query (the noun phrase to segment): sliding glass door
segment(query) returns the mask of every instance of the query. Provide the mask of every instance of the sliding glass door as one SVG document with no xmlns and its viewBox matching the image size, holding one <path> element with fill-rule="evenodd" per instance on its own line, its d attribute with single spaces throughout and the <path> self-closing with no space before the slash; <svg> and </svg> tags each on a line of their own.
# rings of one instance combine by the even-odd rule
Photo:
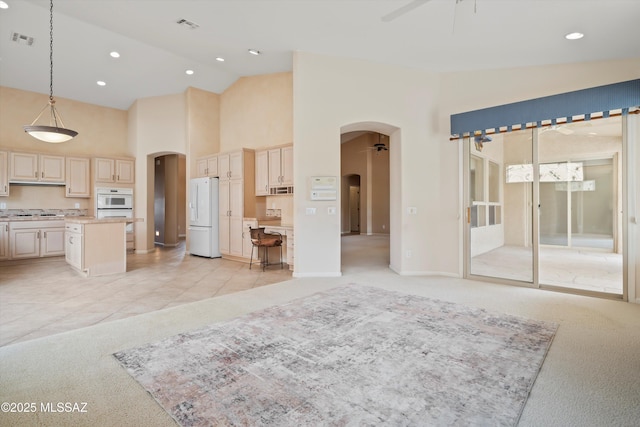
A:
<svg viewBox="0 0 640 427">
<path fill-rule="evenodd" d="M 473 138 L 467 140 L 469 192 L 468 203 L 468 212 L 469 272 L 473 275 L 492 277 L 528 283 L 533 283 L 533 246 L 532 203 L 533 191 L 531 166 L 532 162 L 532 130 L 525 130 L 492 136 L 491 142 L 476 142 Z M 511 168 L 513 164 L 529 165 L 529 169 L 525 168 Z"/>
<path fill-rule="evenodd" d="M 467 216 L 466 239 L 466 275 L 504 279 L 535 287 L 561 288 L 572 292 L 612 294 L 619 296 L 623 294 L 622 171 L 623 158 L 621 117 L 594 120 L 491 135 L 492 140 L 479 143 L 472 138 L 465 139 Z"/>
<path fill-rule="evenodd" d="M 620 226 L 622 222 L 622 164 L 623 158 L 621 117 L 610 118 L 566 124 L 544 128 L 538 134 L 538 149 L 540 165 L 539 227 L 540 231 L 539 262 L 539 285 L 591 292 L 619 295 L 623 294 L 623 265 L 622 258 L 623 234 Z"/>
</svg>

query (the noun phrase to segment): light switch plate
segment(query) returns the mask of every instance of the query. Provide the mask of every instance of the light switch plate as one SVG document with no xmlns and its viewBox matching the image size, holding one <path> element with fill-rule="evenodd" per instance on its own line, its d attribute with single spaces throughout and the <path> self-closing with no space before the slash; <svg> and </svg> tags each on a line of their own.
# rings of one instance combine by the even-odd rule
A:
<svg viewBox="0 0 640 427">
<path fill-rule="evenodd" d="M 306 208 L 306 215 L 316 215 L 316 208 L 313 208 L 310 207 Z"/>
<path fill-rule="evenodd" d="M 331 215 L 335 215 L 336 213 L 336 207 L 328 207 L 328 214 Z"/>
<path fill-rule="evenodd" d="M 417 214 L 417 207 L 408 207 L 408 214 L 412 214 L 413 215 Z"/>
</svg>

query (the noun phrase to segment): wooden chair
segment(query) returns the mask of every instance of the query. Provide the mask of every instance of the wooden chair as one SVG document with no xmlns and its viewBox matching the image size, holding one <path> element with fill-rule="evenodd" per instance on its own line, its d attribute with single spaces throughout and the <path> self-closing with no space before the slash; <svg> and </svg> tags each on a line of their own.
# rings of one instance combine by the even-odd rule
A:
<svg viewBox="0 0 640 427">
<path fill-rule="evenodd" d="M 263 257 L 260 259 L 263 271 L 269 265 L 268 256 L 269 249 L 275 247 L 280 247 L 280 265 L 283 269 L 282 250 L 282 235 L 279 233 L 265 233 L 265 228 L 261 227 L 255 228 L 249 227 L 252 246 L 250 261 L 250 270 L 252 265 L 254 248 L 258 248 L 257 258 L 260 258 L 260 248 L 263 248 Z"/>
</svg>

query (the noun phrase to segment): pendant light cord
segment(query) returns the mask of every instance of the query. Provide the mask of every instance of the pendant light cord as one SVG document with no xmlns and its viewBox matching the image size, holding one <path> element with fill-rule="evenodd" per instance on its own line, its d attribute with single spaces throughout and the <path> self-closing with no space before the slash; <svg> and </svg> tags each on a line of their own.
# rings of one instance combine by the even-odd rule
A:
<svg viewBox="0 0 640 427">
<path fill-rule="evenodd" d="M 50 101 L 53 101 L 53 0 L 50 0 L 50 98 L 49 96 Z"/>
</svg>

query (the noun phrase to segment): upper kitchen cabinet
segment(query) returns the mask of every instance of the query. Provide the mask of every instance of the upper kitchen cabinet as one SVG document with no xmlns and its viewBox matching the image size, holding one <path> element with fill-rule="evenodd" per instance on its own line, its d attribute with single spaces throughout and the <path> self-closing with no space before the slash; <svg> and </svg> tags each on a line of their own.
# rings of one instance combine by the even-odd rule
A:
<svg viewBox="0 0 640 427">
<path fill-rule="evenodd" d="M 285 146 L 287 147 L 277 148 L 269 150 L 269 185 L 272 187 L 282 187 L 293 186 L 293 146 Z"/>
<path fill-rule="evenodd" d="M 135 163 L 133 159 L 95 158 L 94 167 L 96 183 L 109 183 L 132 184 L 134 183 L 134 165 Z"/>
<path fill-rule="evenodd" d="M 60 156 L 45 154 L 25 153 L 11 152 L 9 156 L 9 182 L 44 182 L 59 183 L 63 184 L 65 181 L 65 160 L 64 156 Z"/>
<path fill-rule="evenodd" d="M 244 162 L 248 157 L 244 155 L 247 150 L 240 150 L 218 155 L 218 174 L 220 181 L 246 178 L 244 175 Z M 254 159 L 253 151 L 251 151 L 251 159 Z M 252 162 L 251 161 L 253 167 L 253 160 Z"/>
<path fill-rule="evenodd" d="M 270 194 L 269 189 L 269 150 L 260 150 L 255 153 L 255 183 L 256 196 L 264 196 Z"/>
<path fill-rule="evenodd" d="M 200 158 L 196 160 L 196 177 L 218 177 L 218 156 L 207 156 L 209 157 Z"/>
<path fill-rule="evenodd" d="M 90 175 L 90 158 L 66 157 L 66 188 L 65 197 L 83 198 L 89 198 L 91 194 L 90 191 L 91 186 Z"/>
<path fill-rule="evenodd" d="M 8 171 L 8 152 L 4 151 L 0 151 L 0 196 L 9 196 Z"/>
<path fill-rule="evenodd" d="M 256 195 L 292 194 L 293 190 L 293 145 L 288 146 L 279 147 L 262 150 L 256 152 L 256 165 L 255 170 L 256 178 Z"/>
</svg>

